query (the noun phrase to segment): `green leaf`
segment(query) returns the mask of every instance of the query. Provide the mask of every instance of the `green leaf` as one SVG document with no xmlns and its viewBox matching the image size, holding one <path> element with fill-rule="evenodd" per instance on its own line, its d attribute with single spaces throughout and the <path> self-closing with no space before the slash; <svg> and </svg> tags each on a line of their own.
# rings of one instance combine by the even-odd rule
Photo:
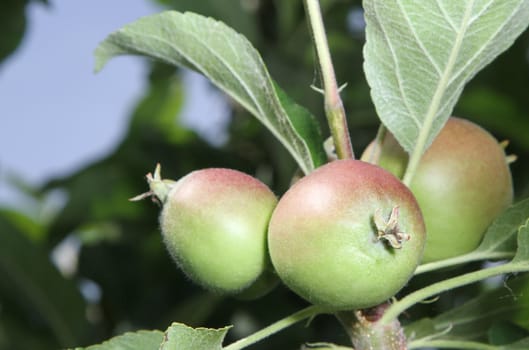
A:
<svg viewBox="0 0 529 350">
<path fill-rule="evenodd" d="M 9 302 L 11 307 L 17 306 L 20 311 L 29 314 L 29 318 L 37 319 L 44 322 L 49 327 L 57 342 L 63 346 L 72 346 L 82 341 L 90 327 L 86 319 L 85 303 L 74 281 L 65 279 L 51 263 L 48 254 L 28 238 L 0 214 L 0 277 L 0 300 Z"/>
<path fill-rule="evenodd" d="M 163 332 L 159 331 L 150 331 L 142 330 L 140 331 L 127 333 L 110 339 L 100 344 L 94 345 L 84 348 L 75 348 L 75 350 L 158 350 L 164 338 Z"/>
<path fill-rule="evenodd" d="M 130 133 L 136 136 L 140 137 L 146 133 L 157 133 L 162 140 L 175 144 L 184 144 L 197 137 L 194 133 L 184 127 L 180 121 L 180 114 L 184 99 L 183 85 L 180 79 L 174 77 L 176 68 L 163 64 L 154 64 L 150 74 L 150 85 L 142 98 L 137 105 L 132 117 L 130 125 Z"/>
<path fill-rule="evenodd" d="M 215 0 L 159 0 L 157 1 L 168 6 L 173 10 L 183 12 L 187 11 L 201 14 L 201 15 L 214 18 L 230 24 L 233 28 L 244 35 L 251 40 L 257 39 L 259 22 L 255 9 L 250 8 L 254 5 L 238 0 L 225 0 L 221 1 Z"/>
<path fill-rule="evenodd" d="M 416 341 L 420 341 L 424 338 L 435 338 L 435 339 L 450 330 L 450 328 L 440 329 L 436 329 L 436 325 L 434 319 L 430 318 L 424 318 L 413 322 L 409 324 L 404 327 L 404 331 L 408 342 Z"/>
<path fill-rule="evenodd" d="M 489 343 L 496 345 L 500 345 L 509 344 L 516 342 L 529 337 L 529 331 L 513 323 L 514 322 L 501 321 L 499 322 L 497 321 L 493 323 L 488 331 L 488 335 Z"/>
<path fill-rule="evenodd" d="M 521 340 L 511 344 L 505 345 L 500 347 L 499 350 L 525 350 L 529 349 L 529 338 L 525 338 Z"/>
<path fill-rule="evenodd" d="M 46 233 L 45 227 L 27 214 L 15 209 L 6 207 L 0 207 L 0 214 L 5 220 L 9 221 L 11 225 L 15 226 L 20 232 L 25 234 L 28 239 L 35 241 L 41 240 L 44 237 Z"/>
<path fill-rule="evenodd" d="M 516 239 L 519 228 L 529 219 L 529 197 L 509 207 L 495 220 L 487 230 L 480 246 L 472 254 L 489 254 L 493 252 L 505 254 L 513 254 L 516 250 Z"/>
<path fill-rule="evenodd" d="M 440 332 L 441 336 L 435 339 L 447 338 L 451 339 L 455 337 L 459 339 L 470 340 L 483 338 L 492 323 L 500 320 L 519 321 L 517 315 L 527 315 L 529 311 L 529 299 L 523 295 L 529 284 L 527 276 L 517 279 L 512 286 L 484 294 L 460 307 L 440 315 L 431 321 L 421 321 L 409 327 L 408 332 L 420 337 L 421 333 L 425 336 L 432 333 Z M 468 276 L 481 274 L 483 272 L 496 270 L 504 273 L 529 272 L 529 218 L 519 227 L 517 236 L 518 242 L 518 249 L 512 261 L 503 265 L 467 274 Z M 523 320 L 520 325 L 527 326 Z M 463 282 L 466 276 L 460 276 Z M 439 285 L 444 284 L 440 281 Z"/>
<path fill-rule="evenodd" d="M 374 103 L 380 118 L 407 152 L 420 155 L 431 143 L 449 117 L 466 83 L 479 71 L 509 47 L 513 42 L 529 25 L 529 2 L 525 0 L 475 0 L 463 1 L 441 0 L 364 0 L 366 23 L 366 44 L 364 49 L 365 63 L 364 67 Z"/>
<path fill-rule="evenodd" d="M 25 319 L 20 317 L 21 316 L 19 310 L 6 310 L 6 300 L 2 300 L 2 304 L 0 328 L 0 349 L 5 350 L 47 349 L 58 349 L 59 347 L 57 341 L 52 335 L 37 331 L 35 331 L 33 325 L 28 323 Z"/>
<path fill-rule="evenodd" d="M 230 327 L 226 327 L 221 329 L 193 328 L 180 323 L 174 323 L 166 330 L 164 342 L 161 345 L 160 350 L 172 350 L 176 349 L 181 350 L 221 350 L 223 340 Z"/>
<path fill-rule="evenodd" d="M 529 266 L 529 218 L 519 229 L 518 232 L 518 247 L 515 255 L 512 261 L 513 264 L 518 264 L 522 265 Z"/>
<path fill-rule="evenodd" d="M 391 304 L 381 319 L 383 323 L 398 317 L 404 310 L 426 299 L 439 294 L 445 291 L 460 287 L 496 276 L 507 274 L 525 272 L 529 272 L 529 218 L 526 223 L 519 228 L 518 235 L 518 250 L 512 261 L 507 263 L 470 272 L 431 284 L 415 291 L 407 295 L 398 301 Z"/>
<path fill-rule="evenodd" d="M 526 275 L 511 281 L 507 280 L 503 286 L 484 293 L 460 306 L 450 310 L 433 318 L 421 319 L 406 326 L 405 331 L 409 339 L 416 341 L 427 339 L 444 340 L 450 340 L 486 341 L 489 330 L 500 321 L 505 321 L 518 323 L 521 317 L 526 315 L 529 311 L 529 295 L 526 296 L 529 284 L 529 276 Z"/>
<path fill-rule="evenodd" d="M 25 14 L 26 10 L 26 1 L 16 0 L 5 0 L 0 3 L 0 29 L 3 34 L 0 37 L 0 63 L 14 51 L 20 44 L 26 31 L 26 18 Z"/>
<path fill-rule="evenodd" d="M 189 326 L 194 327 L 205 323 L 214 313 L 217 307 L 225 300 L 223 296 L 205 291 L 201 293 L 194 293 L 189 297 L 181 300 L 171 312 L 171 317 Z"/>
<path fill-rule="evenodd" d="M 317 126 L 308 114 L 305 121 L 299 119 L 294 127 L 293 117 L 288 114 L 289 108 L 283 104 L 277 94 L 272 80 L 259 54 L 247 39 L 222 23 L 196 14 L 170 11 L 139 19 L 108 36 L 97 48 L 95 53 L 96 61 L 95 70 L 99 71 L 111 57 L 126 54 L 137 54 L 160 60 L 168 63 L 193 69 L 205 75 L 215 84 L 243 106 L 259 120 L 276 136 L 292 155 L 304 172 L 308 173 L 318 166 L 319 155 L 313 155 L 310 150 L 323 148 L 319 140 L 305 139 L 299 133 L 299 125 L 303 123 L 303 128 L 313 129 Z M 309 134 L 317 134 L 317 130 Z"/>
<path fill-rule="evenodd" d="M 307 146 L 312 159 L 313 164 L 317 166 L 323 165 L 326 161 L 326 155 L 322 145 L 324 141 L 318 124 L 314 116 L 304 107 L 295 103 L 276 83 L 275 86 L 275 90 L 279 99 L 281 104 L 289 117 L 293 127 L 298 135 L 305 140 L 309 140 L 312 142 L 307 142 Z"/>
<path fill-rule="evenodd" d="M 486 259 L 496 254 L 500 256 L 513 256 L 516 251 L 516 242 L 518 231 L 522 225 L 524 225 L 529 217 L 529 197 L 517 203 L 512 205 L 503 212 L 490 226 L 485 234 L 481 243 L 477 249 L 469 254 L 478 258 L 482 257 Z"/>
</svg>

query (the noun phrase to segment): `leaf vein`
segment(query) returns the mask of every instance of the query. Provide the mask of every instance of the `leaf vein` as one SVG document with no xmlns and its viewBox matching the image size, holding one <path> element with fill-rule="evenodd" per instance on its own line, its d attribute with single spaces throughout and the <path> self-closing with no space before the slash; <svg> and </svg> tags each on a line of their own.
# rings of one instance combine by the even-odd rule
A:
<svg viewBox="0 0 529 350">
<path fill-rule="evenodd" d="M 458 31 L 457 30 L 457 28 L 455 24 L 450 17 L 442 3 L 438 0 L 436 0 L 436 3 L 438 6 L 447 22 L 454 32 Z"/>
<path fill-rule="evenodd" d="M 507 20 L 505 20 L 501 26 L 499 26 L 497 30 L 491 35 L 489 40 L 478 50 L 476 52 L 453 76 L 451 80 L 450 78 L 449 85 L 451 85 L 455 81 L 459 79 L 462 74 L 478 59 L 479 59 L 483 52 L 488 48 L 490 43 L 494 41 L 503 30 L 511 21 L 511 20 L 516 14 L 522 5 L 521 1 L 518 6 L 512 11 Z M 482 61 L 486 61 L 483 58 Z"/>
<path fill-rule="evenodd" d="M 235 77 L 237 81 L 248 95 L 251 101 L 254 106 L 251 106 L 238 96 L 236 94 L 232 94 L 233 97 L 254 115 L 258 116 L 261 121 L 277 138 L 281 140 L 284 146 L 294 155 L 298 153 L 293 151 L 297 148 L 286 140 L 280 133 L 275 126 L 272 125 L 265 116 L 266 115 L 257 99 L 242 77 L 237 74 L 235 69 L 230 65 L 213 49 L 201 42 L 200 38 L 193 33 L 184 31 L 181 32 L 195 39 L 195 43 L 198 43 L 218 59 L 221 64 Z M 224 84 L 210 74 L 208 72 L 200 63 L 192 59 L 193 55 L 190 55 L 183 50 L 179 50 L 179 48 L 164 38 L 152 35 L 149 35 L 143 32 L 128 31 L 139 37 L 148 38 L 153 41 L 157 41 L 166 45 L 183 57 L 188 61 L 202 73 L 215 83 L 221 86 Z M 284 113 L 284 111 L 277 101 L 270 97 L 270 88 L 264 84 L 267 98 L 273 101 L 274 105 Z M 167 58 L 158 56 L 160 58 L 167 60 Z M 179 28 L 175 27 L 176 31 L 180 31 Z"/>
<path fill-rule="evenodd" d="M 398 5 L 407 24 L 413 36 L 419 47 L 433 67 L 439 77 L 441 74 L 441 70 L 427 49 L 417 33 L 406 11 L 403 7 L 401 0 L 397 0 L 397 5 Z"/>
<path fill-rule="evenodd" d="M 397 77 L 398 90 L 403 102 L 405 107 L 415 124 L 418 130 L 420 128 L 420 122 L 415 114 L 412 110 L 402 84 L 404 80 L 403 79 L 400 73 L 399 65 L 396 52 L 392 44 L 386 29 L 384 27 L 383 23 L 380 19 L 376 4 L 374 4 L 373 10 L 375 16 L 380 24 L 381 29 L 383 33 L 383 37 L 387 44 L 390 50 L 391 54 L 395 67 L 395 73 Z"/>
</svg>

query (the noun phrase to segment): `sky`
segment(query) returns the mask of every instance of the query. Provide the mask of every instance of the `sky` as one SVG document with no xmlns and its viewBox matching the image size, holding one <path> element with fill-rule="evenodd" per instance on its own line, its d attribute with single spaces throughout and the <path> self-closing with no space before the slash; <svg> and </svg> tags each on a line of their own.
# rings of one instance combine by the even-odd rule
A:
<svg viewBox="0 0 529 350">
<path fill-rule="evenodd" d="M 16 52 L 0 65 L 0 203 L 9 203 L 16 200 L 16 195 L 7 181 L 9 174 L 14 174 L 29 183 L 37 185 L 52 177 L 68 175 L 89 162 L 99 159 L 115 148 L 123 136 L 130 112 L 144 88 L 147 66 L 144 60 L 136 57 L 120 57 L 112 60 L 102 72 L 94 74 L 93 69 L 94 61 L 93 52 L 99 42 L 116 29 L 143 16 L 159 12 L 160 8 L 146 0 L 51 0 L 51 6 L 47 7 L 39 3 L 32 3 L 28 8 L 28 27 L 23 42 Z"/>
<path fill-rule="evenodd" d="M 138 100 L 145 91 L 149 66 L 144 58 L 123 56 L 111 60 L 100 73 L 94 74 L 94 49 L 108 34 L 137 19 L 164 10 L 148 0 L 50 0 L 51 6 L 47 7 L 39 3 L 33 3 L 27 8 L 28 26 L 23 42 L 16 52 L 0 65 L 0 205 L 21 209 L 29 215 L 46 216 L 46 209 L 54 210 L 54 206 L 65 202 L 63 196 L 51 199 L 52 208 L 36 206 L 7 180 L 12 176 L 22 179 L 26 184 L 37 186 L 52 178 L 70 175 L 90 163 L 104 157 L 115 149 L 125 135 L 129 119 Z M 222 144 L 227 138 L 230 108 L 227 99 L 201 75 L 186 70 L 182 72 L 185 100 L 178 119 L 214 145 Z M 52 252 L 52 261 L 67 275 L 74 267 L 81 243 L 71 235 Z M 86 280 L 81 289 L 89 298 L 98 298 L 98 287 Z M 206 124 L 200 116 L 208 116 Z"/>
<path fill-rule="evenodd" d="M 0 65 L 0 205 L 16 203 L 20 196 L 9 183 L 8 178 L 14 176 L 31 185 L 38 185 L 54 177 L 68 176 L 89 163 L 104 157 L 118 145 L 123 136 L 131 111 L 144 90 L 148 68 L 145 60 L 137 57 L 125 56 L 112 59 L 99 74 L 93 74 L 94 61 L 93 52 L 97 46 L 108 34 L 141 17 L 163 11 L 151 0 L 51 0 L 48 7 L 36 2 L 30 4 L 27 9 L 28 27 L 23 42 L 16 52 Z M 227 137 L 225 130 L 228 122 L 229 106 L 225 97 L 215 89 L 200 75 L 186 71 L 183 75 L 186 97 L 180 118 L 184 124 L 193 128 L 213 144 L 221 144 Z M 349 19 L 352 30 L 363 29 L 362 13 L 353 10 Z M 207 124 L 199 116 L 209 116 Z"/>
</svg>

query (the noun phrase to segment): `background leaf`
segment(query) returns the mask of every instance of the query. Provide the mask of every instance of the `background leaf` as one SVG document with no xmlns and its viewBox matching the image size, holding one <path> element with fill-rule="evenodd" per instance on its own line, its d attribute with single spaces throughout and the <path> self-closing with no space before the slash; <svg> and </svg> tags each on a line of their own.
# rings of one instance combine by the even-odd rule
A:
<svg viewBox="0 0 529 350">
<path fill-rule="evenodd" d="M 83 341 L 90 328 L 86 318 L 86 305 L 74 281 L 65 279 L 52 264 L 47 254 L 2 216 L 0 215 L 0 291 L 1 313 L 4 326 L 9 330 L 11 326 L 15 327 L 14 323 L 10 325 L 8 319 L 10 315 L 18 314 L 18 320 L 21 314 L 25 314 L 27 319 L 33 319 L 33 325 L 46 324 L 49 330 L 55 337 L 55 347 L 73 346 Z M 29 337 L 47 334 L 44 329 L 38 326 L 34 329 L 27 328 L 25 333 L 30 333 Z M 18 343 L 24 343 L 25 339 L 20 341 L 16 339 L 10 339 Z M 14 334 L 8 334 L 8 339 Z"/>
<path fill-rule="evenodd" d="M 478 254 L 494 252 L 503 253 L 514 253 L 516 250 L 516 234 L 519 228 L 526 222 L 529 217 L 529 197 L 509 207 L 493 222 L 486 232 L 482 242 L 473 254 Z"/>
<path fill-rule="evenodd" d="M 258 36 L 258 22 L 254 11 L 252 11 L 252 5 L 243 3 L 239 0 L 225 0 L 221 2 L 214 0 L 203 0 L 199 1 L 191 0 L 155 0 L 161 3 L 169 6 L 174 10 L 182 12 L 187 11 L 201 14 L 207 17 L 211 17 L 228 24 L 238 32 L 242 33 L 253 42 Z"/>
<path fill-rule="evenodd" d="M 469 1 L 427 0 L 418 2 L 410 0 L 365 0 L 366 30 L 365 63 L 364 67 L 374 103 L 380 118 L 407 152 L 422 154 L 440 130 L 450 115 L 466 83 L 480 70 L 511 45 L 529 24 L 529 0 L 477 0 Z"/>
<path fill-rule="evenodd" d="M 222 343 L 227 332 L 230 327 L 226 327 L 221 329 L 193 328 L 180 323 L 173 323 L 168 329 L 165 334 L 165 339 L 160 348 L 160 350 L 171 350 L 175 349 L 182 350 L 218 350 L 222 349 Z"/>
<path fill-rule="evenodd" d="M 305 140 L 311 140 L 311 142 L 307 142 L 307 146 L 309 149 L 313 164 L 318 166 L 324 164 L 326 161 L 326 155 L 323 148 L 321 146 L 323 143 L 323 138 L 318 124 L 316 120 L 306 108 L 296 103 L 276 84 L 275 89 L 280 102 L 290 119 L 292 126 L 300 137 Z"/>
<path fill-rule="evenodd" d="M 506 279 L 505 284 L 493 290 L 486 292 L 460 306 L 432 318 L 425 318 L 412 323 L 404 328 L 409 339 L 414 340 L 431 337 L 436 340 L 451 339 L 474 341 L 486 341 L 489 330 L 500 321 L 513 322 L 529 331 L 529 322 L 526 317 L 529 313 L 529 296 L 527 292 L 529 284 L 529 277 L 525 276 L 511 281 Z"/>
<path fill-rule="evenodd" d="M 27 22 L 26 9 L 34 2 L 40 2 L 46 5 L 50 5 L 47 0 L 4 0 L 0 2 L 0 30 L 2 34 L 0 37 L 0 64 L 18 48 L 22 41 L 26 31 Z"/>
<path fill-rule="evenodd" d="M 521 340 L 514 343 L 503 346 L 499 349 L 506 350 L 525 350 L 529 348 L 529 338 L 525 338 Z"/>
<path fill-rule="evenodd" d="M 508 344 L 519 341 L 528 337 L 529 337 L 529 331 L 511 322 L 500 321 L 496 321 L 491 326 L 488 331 L 488 338 L 490 344 L 499 345 Z"/>
<path fill-rule="evenodd" d="M 184 66 L 200 72 L 236 100 L 263 123 L 281 142 L 289 151 L 306 174 L 319 165 L 314 160 L 318 157 L 311 154 L 311 148 L 323 147 L 318 139 L 304 139 L 297 131 L 275 91 L 273 83 L 260 56 L 247 39 L 222 23 L 196 14 L 170 11 L 146 17 L 124 27 L 106 38 L 96 49 L 96 71 L 100 70 L 111 57 L 124 54 L 140 54 L 179 66 Z M 312 128 L 316 126 L 309 118 L 305 127 Z M 307 143 L 314 143 L 310 147 Z"/>
<path fill-rule="evenodd" d="M 518 238 L 517 249 L 516 254 L 511 262 L 514 263 L 524 265 L 529 265 L 529 218 L 519 229 L 518 232 Z"/>
</svg>

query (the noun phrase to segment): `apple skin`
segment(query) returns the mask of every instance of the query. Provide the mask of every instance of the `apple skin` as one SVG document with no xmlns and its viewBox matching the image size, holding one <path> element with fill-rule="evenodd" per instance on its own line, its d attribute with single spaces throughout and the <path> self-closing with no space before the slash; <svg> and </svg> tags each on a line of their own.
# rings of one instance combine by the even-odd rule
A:
<svg viewBox="0 0 529 350">
<path fill-rule="evenodd" d="M 426 263 L 458 256 L 472 251 L 479 245 L 486 230 L 493 220 L 513 202 L 513 192 L 512 179 L 504 149 L 490 133 L 472 122 L 455 117 L 451 117 L 421 159 L 410 186 L 422 210 L 427 230 L 427 240 L 422 263 Z M 403 176 L 408 160 L 408 155 L 389 132 L 383 141 L 378 164 L 399 177 Z M 374 146 L 373 142 L 365 151 L 361 159 L 367 159 Z"/>
<path fill-rule="evenodd" d="M 310 302 L 330 310 L 351 310 L 369 307 L 382 303 L 396 294 L 408 282 L 421 258 L 425 239 L 425 228 L 419 207 L 412 193 L 392 174 L 377 166 L 357 160 L 336 160 L 317 169 L 294 184 L 280 200 L 272 215 L 268 235 L 269 249 L 273 265 L 281 280 L 292 290 Z M 398 227 L 409 235 L 409 240 L 403 241 L 400 249 L 389 246 L 387 242 L 378 238 L 373 216 L 378 208 L 387 219 L 395 206 L 399 208 Z"/>
<path fill-rule="evenodd" d="M 210 168 L 192 172 L 171 185 L 164 200 L 160 223 L 166 247 L 182 271 L 192 280 L 207 289 L 222 294 L 238 294 L 248 290 L 244 298 L 257 297 L 265 293 L 276 284 L 277 278 L 271 278 L 270 272 L 271 266 L 267 246 L 267 229 L 271 214 L 277 203 L 277 198 L 267 186 L 251 176 L 235 170 L 218 168 Z M 254 283 L 259 283 L 258 288 L 251 288 Z"/>
</svg>

